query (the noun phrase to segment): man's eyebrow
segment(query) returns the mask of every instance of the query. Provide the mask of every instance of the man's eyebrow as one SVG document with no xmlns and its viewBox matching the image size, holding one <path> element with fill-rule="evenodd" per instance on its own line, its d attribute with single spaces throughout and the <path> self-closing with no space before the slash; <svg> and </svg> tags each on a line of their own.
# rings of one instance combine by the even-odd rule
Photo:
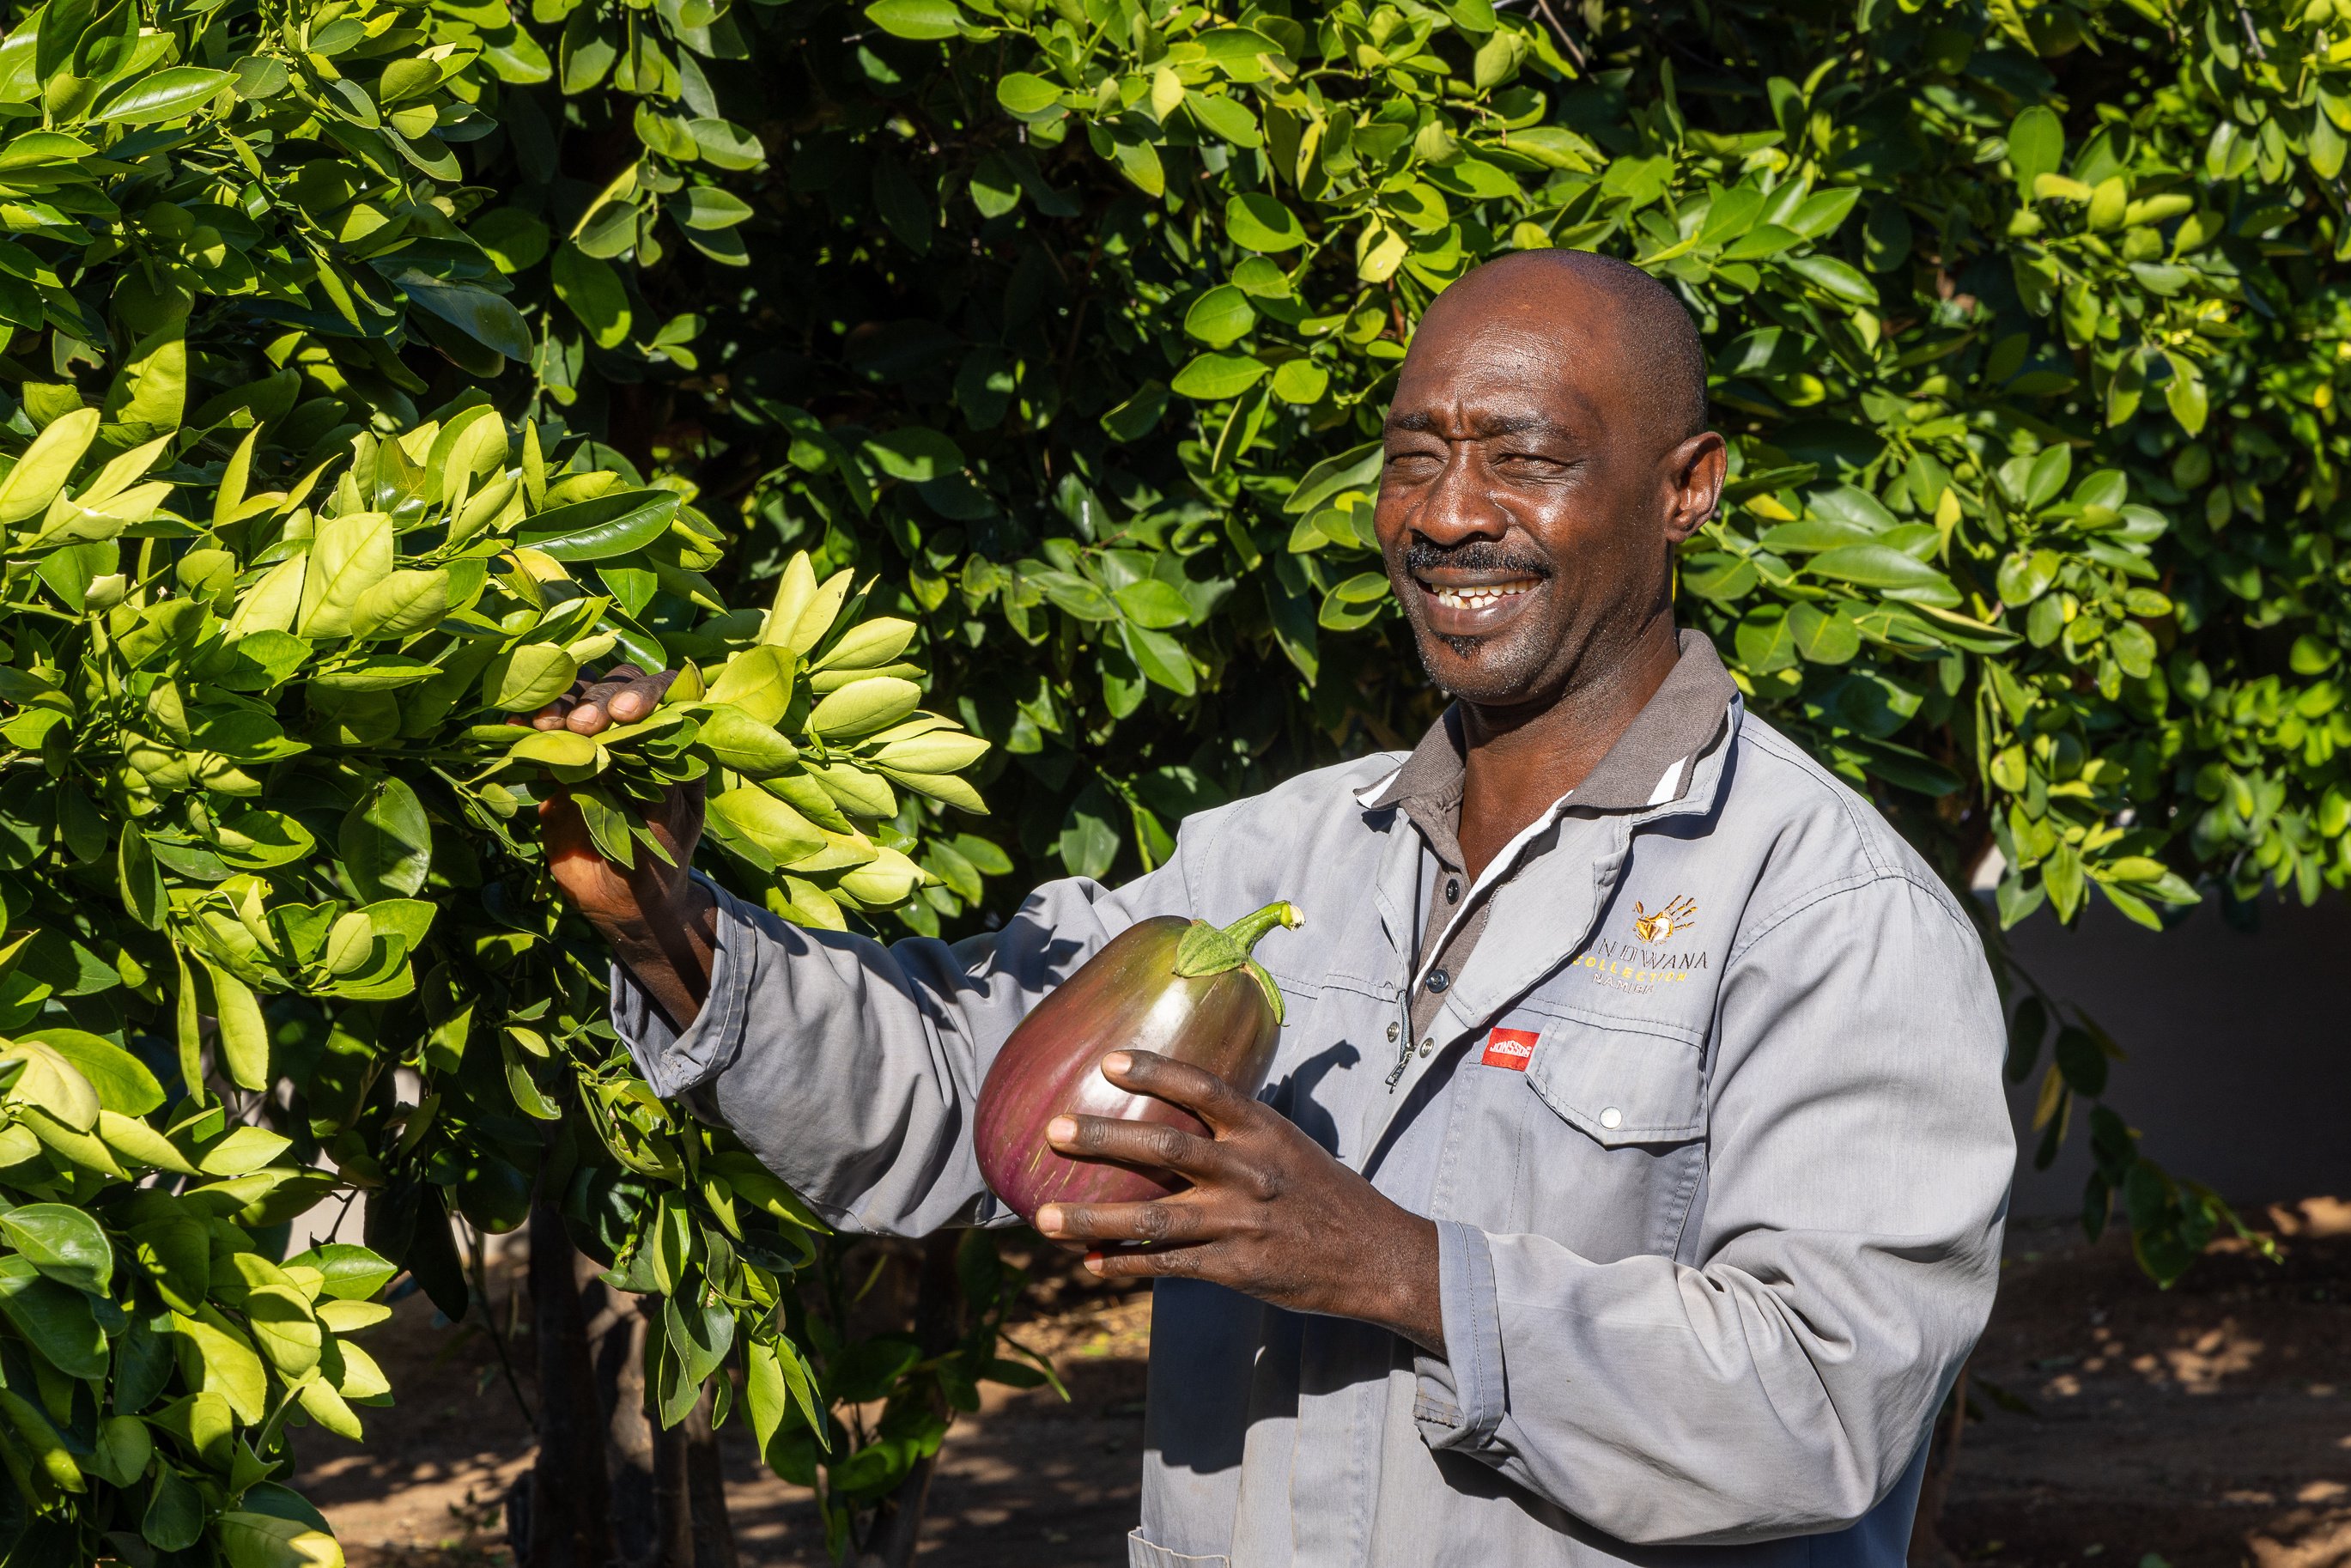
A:
<svg viewBox="0 0 2351 1568">
<path fill-rule="evenodd" d="M 1481 439 L 1515 434 L 1566 435 L 1573 433 L 1554 420 L 1541 413 L 1525 413 L 1473 422 L 1473 438 Z M 1385 421 L 1384 429 L 1393 432 L 1430 433 L 1437 431 L 1437 416 L 1424 410 L 1393 414 Z"/>
</svg>

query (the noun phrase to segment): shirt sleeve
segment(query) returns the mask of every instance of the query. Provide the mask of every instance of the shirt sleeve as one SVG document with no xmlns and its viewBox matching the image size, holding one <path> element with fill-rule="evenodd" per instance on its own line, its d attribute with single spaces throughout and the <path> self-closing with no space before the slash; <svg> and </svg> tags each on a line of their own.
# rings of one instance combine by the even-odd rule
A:
<svg viewBox="0 0 2351 1568">
<path fill-rule="evenodd" d="M 1416 1418 L 1430 1448 L 1468 1453 L 1604 1531 L 1633 1542 L 1729 1543 L 1841 1529 L 1861 1519 L 1901 1480 L 1990 1313 L 2014 1149 L 2001 1080 L 2003 1019 L 1977 936 L 1937 893 L 1896 877 L 1823 895 L 1775 919 L 1731 956 L 1719 1006 L 1702 1212 L 1681 1254 L 1595 1262 L 1547 1238 L 1449 1227 L 1439 1235 L 1446 1354 L 1416 1356 Z"/>
<path fill-rule="evenodd" d="M 1191 913 L 1180 852 L 1167 864 L 1114 891 L 1085 878 L 1040 887 L 1001 929 L 956 944 L 915 937 L 888 945 L 860 936 L 797 927 L 704 880 L 717 899 L 716 946 L 708 998 L 690 1027 L 676 1032 L 618 964 L 611 974 L 611 1017 L 638 1069 L 657 1094 L 682 1099 L 695 1114 L 726 1126 L 831 1223 L 855 1232 L 917 1236 L 951 1225 L 1011 1220 L 985 1187 L 968 1136 L 972 1108 L 989 1063 L 1014 1027 L 1044 995 L 1120 931 L 1151 915 Z"/>
</svg>

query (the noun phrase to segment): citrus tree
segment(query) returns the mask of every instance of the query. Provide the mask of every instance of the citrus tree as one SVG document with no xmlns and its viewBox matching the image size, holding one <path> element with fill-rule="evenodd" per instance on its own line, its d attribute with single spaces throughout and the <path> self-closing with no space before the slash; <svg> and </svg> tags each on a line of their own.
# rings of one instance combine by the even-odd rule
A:
<svg viewBox="0 0 2351 1568">
<path fill-rule="evenodd" d="M 462 1312 L 469 1269 L 444 1220 L 533 1231 L 535 1261 L 577 1246 L 649 1305 L 645 1383 L 656 1422 L 703 1432 L 742 1403 L 771 1464 L 822 1486 L 835 1548 L 901 1555 L 944 1423 L 982 1376 L 1038 1376 L 998 1357 L 995 1326 L 1019 1286 L 982 1241 L 935 1249 L 934 1333 L 851 1336 L 811 1217 L 738 1148 L 648 1092 L 602 1020 L 602 957 L 546 897 L 531 802 L 567 788 L 611 854 L 652 853 L 633 810 L 677 783 L 708 793 L 712 873 L 803 924 L 968 931 L 1001 885 L 1154 864 L 1186 811 L 1365 747 L 1408 745 L 1432 714 L 1370 541 L 1379 412 L 1421 309 L 1468 266 L 1514 247 L 1603 248 L 1670 279 L 1703 326 L 1734 468 L 1726 507 L 1681 561 L 1682 613 L 1714 637 L 1751 703 L 1876 800 L 1955 881 L 1998 856 L 1997 925 L 2098 902 L 2155 925 L 2209 889 L 2314 896 L 2348 875 L 2337 381 L 2350 361 L 2342 25 L 2321 5 L 1655 6 L 970 0 L 223 5 L 57 0 L 9 9 L 0 56 L 0 886 L 7 1124 L 0 1133 L 0 1457 L 16 1488 L 0 1532 L 26 1563 L 150 1552 L 247 1564 L 333 1555 L 320 1520 L 283 1486 L 294 1427 L 350 1430 L 383 1389 L 358 1340 L 395 1269 Z M 2147 1267 L 2172 1275 L 2227 1214 L 2147 1156 L 2104 1097 L 2116 1042 L 2014 970 L 2016 1078 L 2040 1073 L 2044 1159 L 2087 1111 L 2094 1231 L 2119 1199 Z M 614 660 L 692 669 L 653 720 L 593 742 L 508 730 L 503 717 Z M 352 1188 L 369 1194 L 364 1235 L 283 1257 L 285 1221 Z M 540 1562 L 598 1552 L 600 1511 L 540 1494 L 530 1534 Z M 541 1332 L 542 1396 L 580 1373 L 576 1343 Z"/>
</svg>

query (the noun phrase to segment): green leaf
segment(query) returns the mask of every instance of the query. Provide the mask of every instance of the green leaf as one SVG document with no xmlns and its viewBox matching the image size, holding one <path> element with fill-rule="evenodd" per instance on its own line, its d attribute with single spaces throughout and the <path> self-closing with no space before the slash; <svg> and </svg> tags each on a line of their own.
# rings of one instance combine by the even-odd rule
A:
<svg viewBox="0 0 2351 1568">
<path fill-rule="evenodd" d="M 1806 663 L 1834 665 L 1849 662 L 1861 649 L 1860 629 L 1844 615 L 1832 613 L 1810 602 L 1799 602 L 1788 608 L 1789 625 L 1798 652 Z"/>
<path fill-rule="evenodd" d="M 73 1289 L 104 1295 L 110 1289 L 113 1273 L 113 1252 L 106 1234 L 96 1219 L 81 1209 L 57 1203 L 23 1204 L 0 1216 L 0 1236 L 45 1277 Z"/>
<path fill-rule="evenodd" d="M 1272 196 L 1252 192 L 1237 194 L 1229 199 L 1226 209 L 1226 231 L 1234 244 L 1260 253 L 1277 254 L 1303 245 L 1307 237 L 1302 224 L 1288 207 Z"/>
<path fill-rule="evenodd" d="M 914 710 L 921 698 L 921 688 L 912 682 L 895 676 L 873 675 L 852 682 L 825 695 L 811 710 L 806 722 L 810 730 L 831 739 L 852 739 L 897 723 Z"/>
<path fill-rule="evenodd" d="M 1268 365 L 1251 356 L 1207 353 L 1197 356 L 1176 373 L 1171 384 L 1173 392 L 1196 401 L 1214 402 L 1230 399 L 1248 390 L 1267 373 Z"/>
<path fill-rule="evenodd" d="M 1794 665 L 1800 659 L 1794 628 L 1783 606 L 1763 604 L 1749 612 L 1739 622 L 1733 637 L 1740 664 L 1750 674 L 1765 674 Z"/>
<path fill-rule="evenodd" d="M 726 229 L 742 224 L 755 214 L 750 204 L 730 192 L 711 185 L 693 185 L 684 190 L 686 211 L 683 223 L 687 228 L 706 231 Z"/>
<path fill-rule="evenodd" d="M 1164 632 L 1152 631 L 1131 621 L 1121 625 L 1120 635 L 1129 653 L 1147 679 L 1181 695 L 1191 696 L 1196 690 L 1196 673 L 1182 644 Z"/>
<path fill-rule="evenodd" d="M 1328 387 L 1331 376 L 1323 367 L 1310 360 L 1293 359 L 1283 362 L 1276 368 L 1271 384 L 1275 395 L 1292 404 L 1310 405 L 1320 402 Z"/>
<path fill-rule="evenodd" d="M 1886 544 L 1857 544 L 1838 547 L 1812 557 L 1807 569 L 1821 576 L 1886 591 L 1889 596 L 1948 607 L 1960 602 L 1959 594 L 1940 570 Z"/>
<path fill-rule="evenodd" d="M 108 1365 L 107 1339 L 94 1314 L 88 1294 L 43 1276 L 31 1259 L 21 1255 L 0 1256 L 0 1312 L 21 1338 L 58 1370 L 73 1377 L 94 1381 L 104 1377 Z"/>
<path fill-rule="evenodd" d="M 557 249 L 551 267 L 551 278 L 558 297 L 588 330 L 595 342 L 601 348 L 615 348 L 629 336 L 633 316 L 621 275 L 610 263 L 587 255 L 574 243 L 568 240 Z"/>
<path fill-rule="evenodd" d="M 620 491 L 539 512 L 528 519 L 517 531 L 516 542 L 542 550 L 551 558 L 567 562 L 604 560 L 637 552 L 664 535 L 677 514 L 683 498 L 674 490 L 635 489 Z"/>
<path fill-rule="evenodd" d="M 736 706 L 715 706 L 702 721 L 696 741 L 720 764 L 757 779 L 776 776 L 792 768 L 799 759 L 798 749 L 778 731 Z"/>
<path fill-rule="evenodd" d="M 766 789 L 750 784 L 709 798 L 707 809 L 721 829 L 753 845 L 776 866 L 789 866 L 823 850 L 828 841 L 821 831 L 799 811 Z"/>
<path fill-rule="evenodd" d="M 2208 417 L 2209 399 L 2203 381 L 2189 363 L 2179 357 L 2167 354 L 2172 373 L 2165 384 L 2166 404 L 2183 428 L 2192 435 L 2200 433 Z"/>
<path fill-rule="evenodd" d="M 544 221 L 522 209 L 511 206 L 496 208 L 473 217 L 466 225 L 465 234 L 490 256 L 500 272 L 511 276 L 530 268 L 546 257 L 551 236 Z"/>
<path fill-rule="evenodd" d="M 1113 596 L 1127 620 L 1151 630 L 1164 630 L 1189 623 L 1192 619 L 1191 606 L 1181 592 L 1170 583 L 1155 579 L 1144 579 L 1115 590 Z"/>
<path fill-rule="evenodd" d="M 998 79 L 996 90 L 998 102 L 1012 114 L 1024 117 L 1037 115 L 1058 105 L 1062 89 L 1043 77 L 1025 72 L 1014 71 Z"/>
<path fill-rule="evenodd" d="M 2046 105 L 2035 104 L 2021 111 L 2011 123 L 2007 137 L 2009 157 L 2017 186 L 2030 193 L 2040 176 L 2056 172 L 2062 165 L 2064 138 L 2062 123 L 2055 112 Z"/>
<path fill-rule="evenodd" d="M 749 171 L 764 163 L 764 151 L 757 136 L 728 120 L 716 118 L 699 118 L 687 121 L 686 128 L 704 161 L 717 168 L 732 172 Z"/>
<path fill-rule="evenodd" d="M 960 12 L 952 0 L 876 0 L 865 7 L 865 16 L 878 26 L 895 37 L 920 41 L 940 40 L 958 37 Z"/>
<path fill-rule="evenodd" d="M 161 123 L 193 114 L 205 107 L 232 78 L 231 71 L 182 66 L 170 68 L 138 79 L 128 89 L 106 102 L 89 122 L 98 124 L 148 125 Z"/>
<path fill-rule="evenodd" d="M 370 1301 L 400 1272 L 397 1266 L 365 1247 L 350 1243 L 328 1242 L 287 1260 L 288 1268 L 302 1266 L 317 1270 L 324 1278 L 321 1291 L 332 1299 L 350 1301 Z"/>
<path fill-rule="evenodd" d="M 117 847 L 118 886 L 124 908 L 135 921 L 152 931 L 162 929 L 165 891 L 162 877 L 146 838 L 138 828 L 127 822 L 122 825 Z"/>
<path fill-rule="evenodd" d="M 913 482 L 926 482 L 960 473 L 965 465 L 964 455 L 953 441 L 937 431 L 918 425 L 908 425 L 865 438 L 863 448 L 889 477 Z"/>
<path fill-rule="evenodd" d="M 370 902 L 385 897 L 414 895 L 423 888 L 432 862 L 433 831 L 424 806 L 412 786 L 397 777 L 383 776 L 373 781 L 346 814 L 341 823 L 338 848 L 360 897 Z"/>
<path fill-rule="evenodd" d="M 164 1552 L 183 1552 L 202 1539 L 207 1515 L 201 1494 L 169 1461 L 156 1466 L 156 1479 L 141 1520 L 141 1532 L 149 1545 Z"/>
<path fill-rule="evenodd" d="M 1111 822 L 1124 812 L 1098 783 L 1084 789 L 1067 810 L 1057 843 L 1058 853 L 1070 874 L 1099 880 L 1109 874 L 1119 850 L 1120 837 Z"/>
<path fill-rule="evenodd" d="M 1226 283 L 1202 294 L 1186 313 L 1184 328 L 1186 334 L 1214 349 L 1221 349 L 1245 336 L 1254 327 L 1257 316 L 1247 297 L 1238 287 Z"/>
<path fill-rule="evenodd" d="M 45 1025 L 18 1030 L 17 1040 L 44 1045 L 81 1075 L 103 1108 L 126 1116 L 142 1116 L 162 1106 L 164 1092 L 151 1071 L 136 1056 L 98 1035 L 68 1027 Z"/>
<path fill-rule="evenodd" d="M 1847 264 L 1830 256 L 1816 254 L 1786 258 L 1780 264 L 1802 276 L 1828 294 L 1850 303 L 1875 307 L 1879 300 L 1876 288 L 1867 277 Z"/>
<path fill-rule="evenodd" d="M 269 1087 L 269 1032 L 256 997 L 243 980 L 205 958 L 200 958 L 213 985 L 223 1065 L 233 1082 L 248 1091 L 260 1092 Z"/>
<path fill-rule="evenodd" d="M 511 361 L 528 361 L 533 354 L 533 339 L 522 314 L 506 298 L 472 285 L 446 283 L 410 267 L 400 272 L 394 280 L 413 303 L 462 330 L 477 342 Z"/>
<path fill-rule="evenodd" d="M 1786 221 L 1788 227 L 1805 238 L 1819 239 L 1834 234 L 1844 223 L 1862 193 L 1859 186 L 1847 185 L 1819 192 L 1807 198 Z"/>
<path fill-rule="evenodd" d="M 350 622 L 350 635 L 355 638 L 403 638 L 437 625 L 447 611 L 450 575 L 445 568 L 424 570 L 401 570 L 364 591 L 353 604 Z"/>
<path fill-rule="evenodd" d="M 492 662 L 486 672 L 484 691 L 490 705 L 503 713 L 526 713 L 537 710 L 569 690 L 579 676 L 579 664 L 562 646 L 547 643 L 529 643 Z"/>
<path fill-rule="evenodd" d="M 1153 378 L 1144 382 L 1127 401 L 1101 416 L 1100 425 L 1113 440 L 1123 444 L 1140 441 L 1156 427 L 1164 413 L 1170 390 L 1164 382 Z"/>
<path fill-rule="evenodd" d="M 1374 441 L 1347 449 L 1318 462 L 1302 475 L 1283 505 L 1283 513 L 1293 516 L 1309 515 L 1341 493 L 1353 489 L 1367 489 L 1375 486 L 1384 460 L 1384 443 Z"/>
<path fill-rule="evenodd" d="M 36 436 L 0 485 L 0 523 L 16 524 L 46 510 L 89 448 L 99 428 L 100 414 L 97 409 L 78 409 L 55 420 Z"/>
<path fill-rule="evenodd" d="M 229 1568 L 344 1568 L 346 1560 L 339 1543 L 323 1526 L 244 1511 L 229 1511 L 219 1515 L 213 1526 Z"/>
<path fill-rule="evenodd" d="M 349 635 L 358 601 L 367 591 L 392 575 L 394 558 L 394 526 L 390 514 L 369 511 L 334 517 L 320 524 L 310 551 L 308 568 L 302 580 L 300 607 L 294 628 L 301 636 L 311 639 Z"/>
</svg>

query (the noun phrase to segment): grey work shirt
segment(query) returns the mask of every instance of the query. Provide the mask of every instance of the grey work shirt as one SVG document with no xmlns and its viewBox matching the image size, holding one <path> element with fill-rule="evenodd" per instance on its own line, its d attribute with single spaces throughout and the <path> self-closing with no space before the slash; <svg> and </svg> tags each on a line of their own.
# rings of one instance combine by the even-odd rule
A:
<svg viewBox="0 0 2351 1568">
<path fill-rule="evenodd" d="M 1129 1563 L 1329 1568 L 1671 1563 L 1885 1565 L 1902 1562 L 1932 1416 L 1988 1316 L 2013 1147 L 2000 1082 L 2001 1015 L 1973 927 L 1948 890 L 1867 804 L 1729 696 L 1716 723 L 1632 805 L 1596 772 L 1499 859 L 1474 902 L 1485 919 L 1400 1062 L 1420 975 L 1430 843 L 1386 793 L 1407 758 L 1391 753 L 1322 770 L 1186 821 L 1168 863 L 1113 892 L 1080 878 L 1040 888 L 1001 930 L 956 945 L 801 931 L 725 895 L 709 1001 L 679 1036 L 616 974 L 613 1014 L 651 1085 L 731 1124 L 763 1160 L 842 1227 L 899 1235 L 1004 1218 L 980 1182 L 967 1132 L 977 1087 L 1002 1040 L 1041 995 L 1136 918 L 1171 913 L 1222 922 L 1285 896 L 1309 917 L 1257 949 L 1290 1004 L 1265 1099 L 1401 1206 L 1437 1220 L 1445 1349 L 1431 1355 L 1370 1324 L 1283 1312 L 1210 1284 L 1167 1279 L 1155 1287 L 1142 1516 Z M 1681 665 L 1609 757 L 1649 758 L 1699 712 L 1690 690 L 1724 678 L 1710 646 L 1686 635 Z"/>
</svg>

